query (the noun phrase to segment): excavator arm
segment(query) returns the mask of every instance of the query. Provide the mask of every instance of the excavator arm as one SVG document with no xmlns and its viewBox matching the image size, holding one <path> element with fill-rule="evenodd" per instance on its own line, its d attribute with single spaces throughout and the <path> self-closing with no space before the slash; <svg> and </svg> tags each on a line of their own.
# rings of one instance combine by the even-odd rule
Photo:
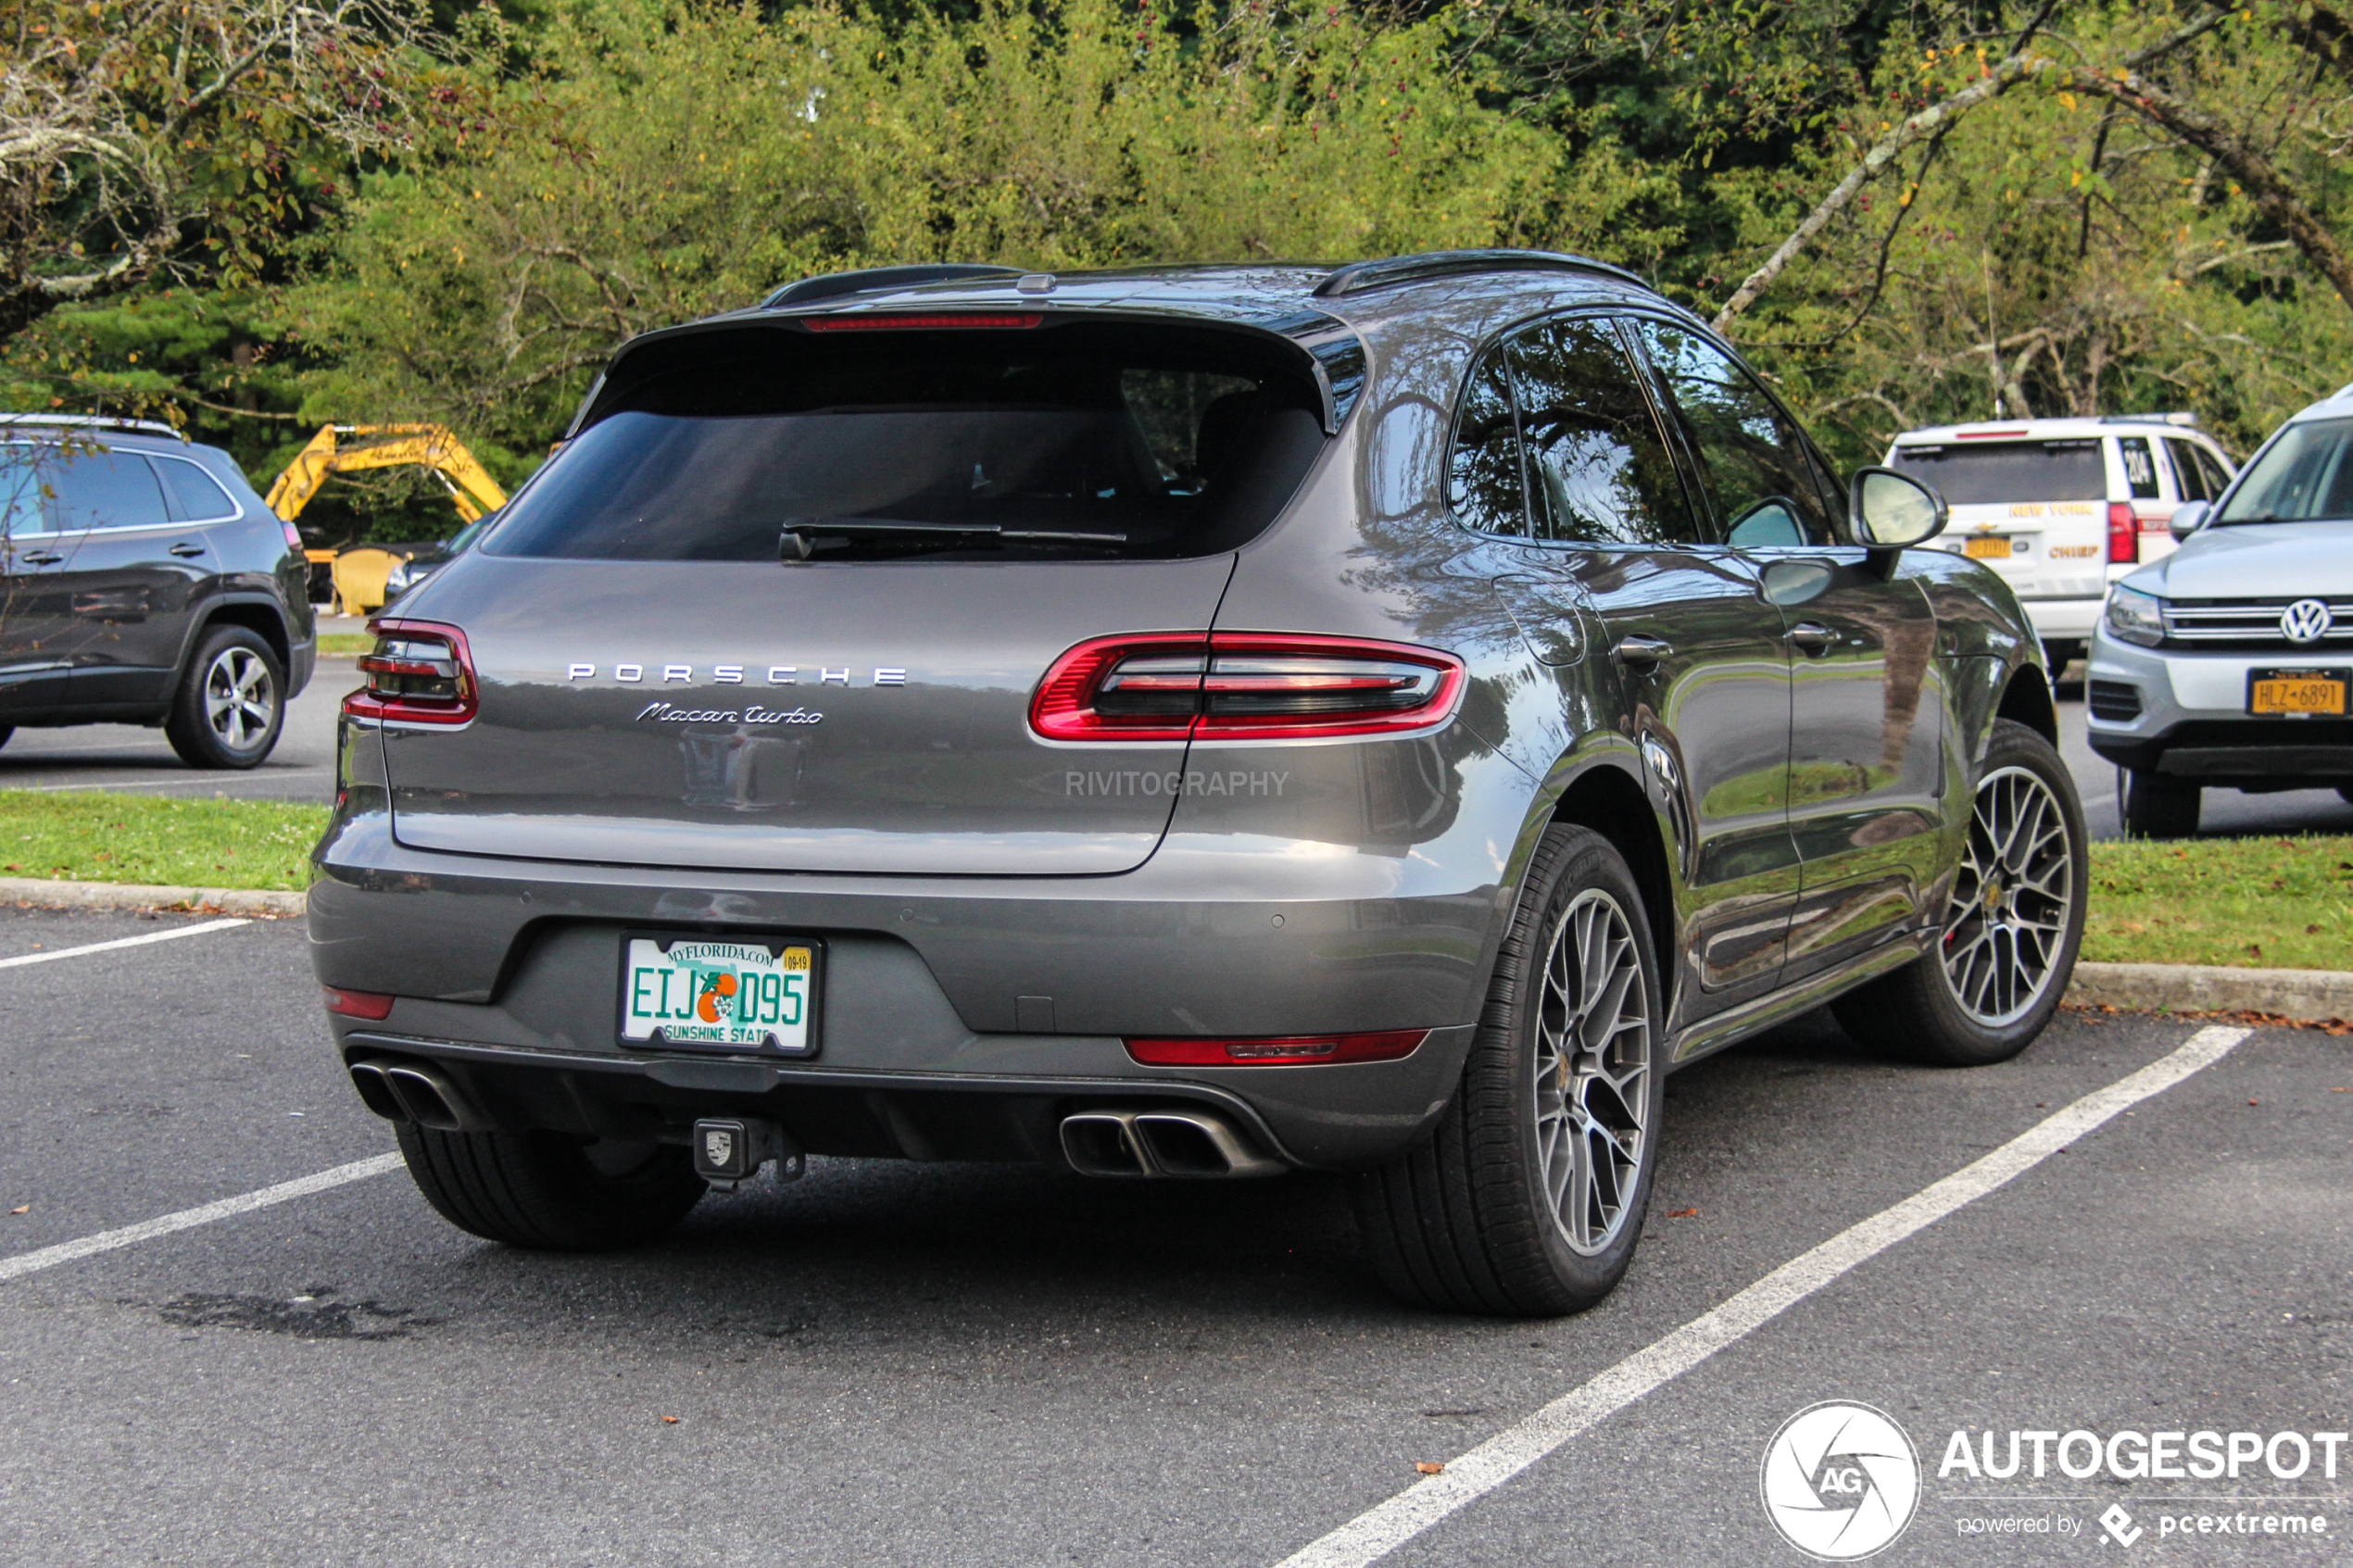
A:
<svg viewBox="0 0 2353 1568">
<path fill-rule="evenodd" d="M 321 489 L 329 474 L 413 464 L 432 469 L 442 481 L 461 518 L 470 523 L 506 503 L 506 495 L 468 449 L 446 427 L 425 424 L 331 426 L 323 426 L 278 476 L 265 499 L 270 509 L 283 520 L 292 522 Z M 357 445 L 338 445 L 339 436 L 371 438 Z"/>
</svg>

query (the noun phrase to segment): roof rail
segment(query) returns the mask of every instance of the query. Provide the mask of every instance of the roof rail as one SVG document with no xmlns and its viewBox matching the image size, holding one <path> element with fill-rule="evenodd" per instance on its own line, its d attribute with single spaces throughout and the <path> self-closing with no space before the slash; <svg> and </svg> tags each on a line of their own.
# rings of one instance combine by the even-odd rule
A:
<svg viewBox="0 0 2353 1568">
<path fill-rule="evenodd" d="M 0 427 L 40 426 L 119 430 L 167 435 L 184 439 L 182 432 L 164 422 L 121 416 L 26 413 L 0 414 Z"/>
<path fill-rule="evenodd" d="M 1314 291 L 1315 297 L 1338 297 L 1403 283 L 1441 277 L 1516 270 L 1574 271 L 1604 276 L 1651 290 L 1648 282 L 1630 270 L 1604 262 L 1568 254 L 1500 248 L 1486 248 L 1427 253 L 1363 261 L 1342 266 L 1329 274 Z"/>
<path fill-rule="evenodd" d="M 928 282 L 970 279 L 1021 276 L 1021 270 L 999 265 L 976 264 L 927 264 L 873 268 L 810 277 L 779 288 L 762 301 L 763 309 L 807 304 L 848 294 L 884 289 L 910 287 Z"/>
<path fill-rule="evenodd" d="M 2198 425 L 2196 413 L 2189 411 L 2158 411 L 2154 412 L 2116 414 L 2102 416 L 2101 423 L 2158 423 L 2186 427 Z"/>
</svg>

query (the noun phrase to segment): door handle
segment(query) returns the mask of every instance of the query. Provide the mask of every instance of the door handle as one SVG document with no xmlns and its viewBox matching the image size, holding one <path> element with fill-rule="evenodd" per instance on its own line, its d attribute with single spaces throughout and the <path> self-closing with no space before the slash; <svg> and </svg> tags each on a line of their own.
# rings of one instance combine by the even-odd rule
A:
<svg viewBox="0 0 2353 1568">
<path fill-rule="evenodd" d="M 23 554 L 16 558 L 19 562 L 31 565 L 44 565 L 56 563 L 63 559 L 63 556 L 57 553 L 45 551 L 36 551 Z"/>
<path fill-rule="evenodd" d="M 1655 666 L 1674 651 L 1671 644 L 1662 639 L 1641 635 L 1629 635 L 1620 639 L 1612 649 L 1612 657 L 1620 664 L 1629 668 L 1647 669 Z"/>
<path fill-rule="evenodd" d="M 185 558 L 200 556 L 205 553 L 206 546 L 199 543 L 182 541 L 170 546 L 168 553 L 175 557 Z"/>
<path fill-rule="evenodd" d="M 1784 639 L 1811 657 L 1818 657 L 1829 651 L 1837 642 L 1836 634 L 1829 628 L 1814 622 L 1802 622 L 1787 631 Z"/>
</svg>

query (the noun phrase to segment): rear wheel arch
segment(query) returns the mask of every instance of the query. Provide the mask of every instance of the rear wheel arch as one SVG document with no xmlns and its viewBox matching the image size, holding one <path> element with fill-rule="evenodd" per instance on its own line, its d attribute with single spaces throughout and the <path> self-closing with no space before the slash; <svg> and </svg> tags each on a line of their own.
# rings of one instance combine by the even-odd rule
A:
<svg viewBox="0 0 2353 1568">
<path fill-rule="evenodd" d="M 292 644 L 285 620 L 274 605 L 262 601 L 232 601 L 213 607 L 194 630 L 189 645 L 190 650 L 201 644 L 209 632 L 221 625 L 238 625 L 253 632 L 269 646 L 283 671 L 291 669 Z"/>
<path fill-rule="evenodd" d="M 1626 860 L 1644 904 L 1655 951 L 1660 956 L 1662 985 L 1670 993 L 1667 999 L 1671 1011 L 1674 966 L 1667 958 L 1677 950 L 1674 917 L 1675 901 L 1670 857 L 1657 816 L 1641 783 L 1624 769 L 1605 763 L 1589 768 L 1570 784 L 1554 805 L 1550 822 L 1585 827 L 1604 838 Z"/>
</svg>

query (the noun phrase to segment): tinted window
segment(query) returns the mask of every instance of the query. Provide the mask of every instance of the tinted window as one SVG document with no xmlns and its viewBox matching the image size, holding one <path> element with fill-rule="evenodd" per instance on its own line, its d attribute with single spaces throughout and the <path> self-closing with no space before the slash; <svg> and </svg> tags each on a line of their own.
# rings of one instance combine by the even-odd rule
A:
<svg viewBox="0 0 2353 1568">
<path fill-rule="evenodd" d="M 2107 499 L 2107 482 L 2104 459 L 2096 438 L 2061 441 L 1951 444 L 1939 445 L 1903 445 L 1896 448 L 1892 466 L 1934 487 L 1950 505 L 1964 505 Z"/>
<path fill-rule="evenodd" d="M 20 445 L 0 446 L 0 536 L 33 534 L 45 532 L 40 483 L 30 448 Z"/>
<path fill-rule="evenodd" d="M 2138 436 L 2119 437 L 2119 449 L 2127 483 L 2132 496 L 2138 499 L 2156 498 L 2160 495 L 2156 460 L 2148 439 Z"/>
<path fill-rule="evenodd" d="M 505 509 L 484 547 L 497 555 L 613 559 L 774 560 L 788 526 L 824 558 L 1172 558 L 1236 548 L 1273 521 L 1324 444 L 1305 380 L 1255 368 L 1264 358 L 1205 333 L 1113 336 L 1067 328 L 1032 332 L 843 333 L 832 341 L 778 334 L 759 355 L 671 370 L 632 386 L 615 409 L 576 435 Z"/>
<path fill-rule="evenodd" d="M 1670 408 L 1700 458 L 1702 479 L 1730 543 L 1741 546 L 1831 541 L 1831 504 L 1826 492 L 1836 489 L 1800 433 L 1749 374 L 1730 358 L 1691 332 L 1646 320 L 1637 323 L 1666 389 Z"/>
<path fill-rule="evenodd" d="M 1470 378 L 1463 396 L 1450 463 L 1450 502 L 1458 518 L 1469 527 L 1489 533 L 1521 536 L 1527 530 L 1520 443 L 1504 351 L 1497 347 L 1484 356 Z"/>
<path fill-rule="evenodd" d="M 163 525 L 169 521 L 157 479 L 145 459 L 135 453 L 75 446 L 44 455 L 39 467 L 54 494 L 54 525 L 60 532 Z"/>
<path fill-rule="evenodd" d="M 2233 472 L 2229 467 L 2204 447 L 2192 443 L 2187 445 L 2204 474 L 2207 491 L 2211 498 L 2219 499 L 2231 483 Z"/>
<path fill-rule="evenodd" d="M 236 517 L 240 509 L 223 487 L 198 465 L 186 459 L 156 455 L 150 458 L 162 481 L 171 521 L 207 521 Z"/>
<path fill-rule="evenodd" d="M 2242 484 L 2217 521 L 2223 524 L 2353 519 L 2353 419 L 2338 419 L 2293 424 L 2254 461 Z"/>
<path fill-rule="evenodd" d="M 1538 537 L 1570 542 L 1651 545 L 1698 543 L 1705 537 L 1692 517 L 1676 466 L 1615 328 L 1606 321 L 1582 319 L 1544 323 L 1516 335 L 1508 350 L 1528 460 L 1530 512 Z"/>
</svg>

